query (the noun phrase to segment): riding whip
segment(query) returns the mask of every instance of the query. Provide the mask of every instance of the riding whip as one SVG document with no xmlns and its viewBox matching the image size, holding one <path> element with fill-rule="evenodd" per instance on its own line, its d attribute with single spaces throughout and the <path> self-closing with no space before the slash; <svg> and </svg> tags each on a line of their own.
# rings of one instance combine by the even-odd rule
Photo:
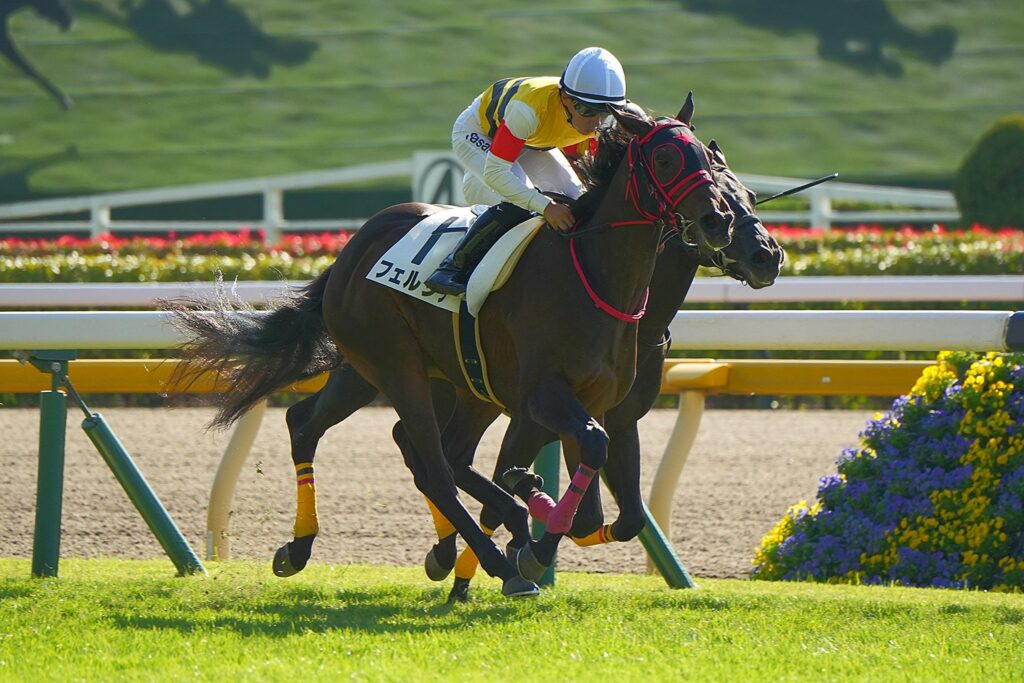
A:
<svg viewBox="0 0 1024 683">
<path fill-rule="evenodd" d="M 759 205 L 781 197 L 791 195 L 822 183 L 829 181 L 839 176 L 838 171 L 796 187 L 756 201 L 754 205 Z"/>
</svg>

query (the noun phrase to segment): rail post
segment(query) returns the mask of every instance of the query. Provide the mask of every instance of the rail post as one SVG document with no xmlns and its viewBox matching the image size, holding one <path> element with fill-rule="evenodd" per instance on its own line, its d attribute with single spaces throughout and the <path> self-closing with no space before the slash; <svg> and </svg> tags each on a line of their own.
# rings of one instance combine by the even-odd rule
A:
<svg viewBox="0 0 1024 683">
<path fill-rule="evenodd" d="M 544 479 L 543 491 L 557 501 L 559 494 L 559 474 L 561 466 L 561 459 L 560 444 L 557 440 L 544 446 L 540 451 L 534 463 L 534 471 Z M 557 555 L 537 584 L 545 586 L 554 585 Z M 546 525 L 538 520 L 532 520 L 532 535 L 535 540 L 541 539 L 546 530 Z"/>
<path fill-rule="evenodd" d="M 67 410 L 66 395 L 59 390 L 61 378 L 66 375 L 68 362 L 76 357 L 75 351 L 34 351 L 30 354 L 17 354 L 19 362 L 29 362 L 43 372 L 50 373 L 52 377 L 52 390 L 40 392 L 40 429 L 35 524 L 33 538 L 32 577 L 57 577 L 61 534 L 62 506 Z"/>
<path fill-rule="evenodd" d="M 58 573 L 67 409 L 67 396 L 59 389 L 64 388 L 86 416 L 82 427 L 178 570 L 179 575 L 207 572 L 128 454 L 100 414 L 91 412 L 74 388 L 68 377 L 68 363 L 78 356 L 74 350 L 19 352 L 15 354 L 21 363 L 30 363 L 40 371 L 51 375 L 51 391 L 41 392 L 40 450 L 36 516 L 33 545 L 32 575 L 40 577 L 56 577 Z"/>
</svg>

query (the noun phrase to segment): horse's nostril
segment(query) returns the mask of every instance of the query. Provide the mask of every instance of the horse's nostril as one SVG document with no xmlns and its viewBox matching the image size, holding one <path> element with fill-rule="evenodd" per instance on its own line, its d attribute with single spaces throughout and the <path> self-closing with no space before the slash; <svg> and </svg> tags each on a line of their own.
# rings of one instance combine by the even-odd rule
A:
<svg viewBox="0 0 1024 683">
<path fill-rule="evenodd" d="M 758 251 L 753 255 L 752 262 L 756 265 L 765 265 L 769 263 L 769 255 L 764 251 Z"/>
</svg>

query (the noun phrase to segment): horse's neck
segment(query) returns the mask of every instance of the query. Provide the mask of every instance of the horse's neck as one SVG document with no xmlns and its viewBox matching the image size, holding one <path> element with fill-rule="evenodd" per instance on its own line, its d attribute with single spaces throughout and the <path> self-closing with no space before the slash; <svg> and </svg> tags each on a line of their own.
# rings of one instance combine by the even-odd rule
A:
<svg viewBox="0 0 1024 683">
<path fill-rule="evenodd" d="M 650 296 L 647 307 L 647 313 L 640 322 L 639 335 L 640 344 L 654 345 L 658 343 L 671 323 L 684 300 L 691 286 L 699 265 L 695 252 L 670 244 L 663 249 L 657 258 L 654 272 L 650 284 Z"/>
<path fill-rule="evenodd" d="M 593 216 L 582 229 L 590 227 L 606 227 L 575 240 L 575 247 L 583 272 L 596 292 L 609 304 L 621 311 L 632 313 L 641 305 L 653 273 L 660 230 L 639 215 L 625 196 L 625 188 L 628 177 L 627 163 L 622 163 Z M 637 222 L 610 228 L 606 226 L 615 222 Z"/>
</svg>

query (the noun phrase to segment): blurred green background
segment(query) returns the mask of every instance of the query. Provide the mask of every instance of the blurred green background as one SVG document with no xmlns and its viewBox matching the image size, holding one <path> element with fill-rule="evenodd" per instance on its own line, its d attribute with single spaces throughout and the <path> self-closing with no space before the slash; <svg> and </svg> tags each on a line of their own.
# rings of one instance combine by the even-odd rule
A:
<svg viewBox="0 0 1024 683">
<path fill-rule="evenodd" d="M 719 140 L 738 172 L 813 177 L 836 170 L 843 180 L 947 189 L 963 156 L 981 133 L 1003 114 L 1024 111 L 1024 7 L 1020 0 L 818 0 L 735 0 L 494 2 L 470 5 L 439 0 L 235 0 L 79 0 L 68 3 L 77 21 L 67 33 L 26 9 L 11 16 L 11 32 L 23 53 L 75 102 L 68 111 L 5 61 L 0 60 L 0 202 L 290 173 L 409 157 L 417 149 L 448 149 L 452 119 L 491 81 L 509 75 L 557 75 L 575 50 L 594 43 L 612 50 L 625 66 L 630 98 L 659 113 L 675 114 L 688 89 L 696 94 L 698 135 Z M 380 189 L 400 195 L 409 185 L 398 179 Z"/>
</svg>

